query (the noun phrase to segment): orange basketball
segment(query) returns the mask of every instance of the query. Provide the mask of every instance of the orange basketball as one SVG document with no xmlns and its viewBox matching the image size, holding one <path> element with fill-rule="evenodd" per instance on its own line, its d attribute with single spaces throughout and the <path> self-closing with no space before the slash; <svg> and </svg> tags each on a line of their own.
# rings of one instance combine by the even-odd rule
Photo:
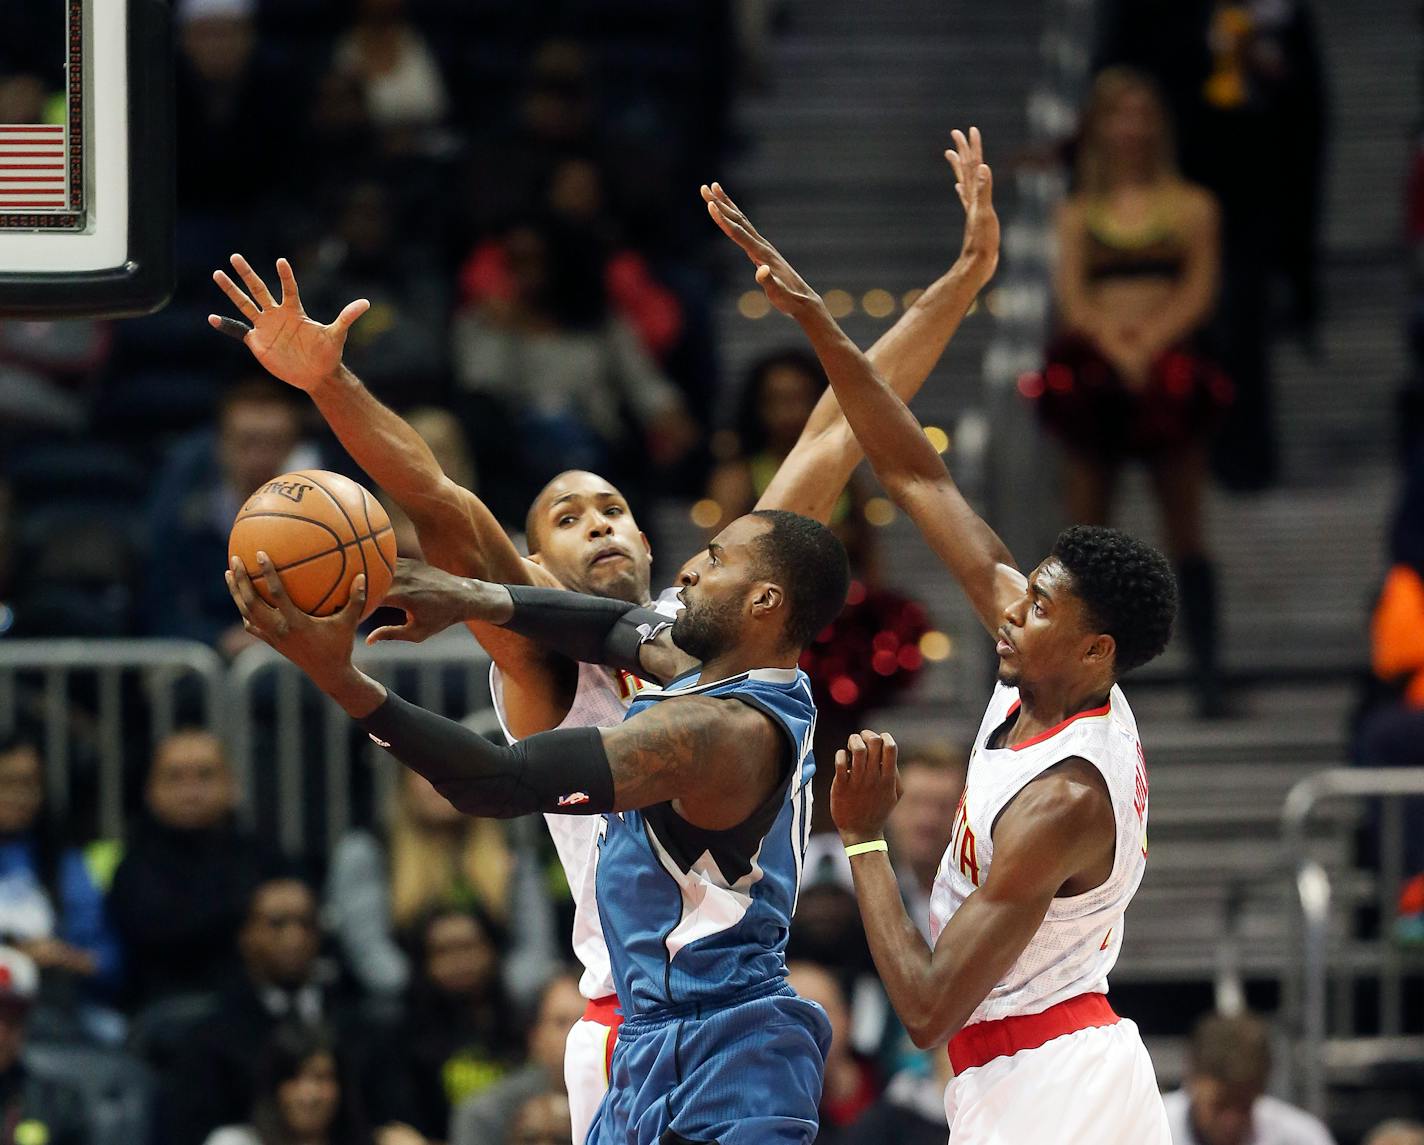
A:
<svg viewBox="0 0 1424 1145">
<path fill-rule="evenodd" d="M 364 573 L 367 579 L 366 615 L 377 607 L 391 585 L 396 558 L 396 543 L 389 517 L 377 500 L 361 485 L 332 471 L 295 471 L 272 479 L 251 495 L 239 512 L 230 534 L 229 557 L 240 556 L 259 594 L 271 603 L 257 561 L 257 552 L 265 552 L 276 567 L 289 597 L 298 608 L 317 617 L 333 614 L 346 604 L 354 576 Z"/>
</svg>

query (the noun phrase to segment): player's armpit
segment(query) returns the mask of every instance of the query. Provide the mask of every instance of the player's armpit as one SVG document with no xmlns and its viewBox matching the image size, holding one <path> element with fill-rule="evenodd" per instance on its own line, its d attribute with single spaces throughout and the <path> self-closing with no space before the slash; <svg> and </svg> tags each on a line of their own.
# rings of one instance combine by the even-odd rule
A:
<svg viewBox="0 0 1424 1145">
<path fill-rule="evenodd" d="M 662 700 L 617 727 L 601 731 L 614 780 L 615 810 L 635 809 L 673 800 L 680 817 L 705 830 L 724 830 L 740 824 L 765 802 L 780 779 L 786 746 L 785 736 L 768 715 L 736 699 L 691 696 Z"/>
</svg>

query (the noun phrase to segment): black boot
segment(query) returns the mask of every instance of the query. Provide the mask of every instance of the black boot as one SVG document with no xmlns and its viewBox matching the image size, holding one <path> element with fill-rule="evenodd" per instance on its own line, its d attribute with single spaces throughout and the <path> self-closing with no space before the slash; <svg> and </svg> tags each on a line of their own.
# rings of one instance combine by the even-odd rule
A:
<svg viewBox="0 0 1424 1145">
<path fill-rule="evenodd" d="M 1215 569 L 1211 562 L 1202 556 L 1183 559 L 1177 570 L 1180 599 L 1180 616 L 1192 663 L 1192 682 L 1196 695 L 1197 713 L 1204 718 L 1221 718 L 1229 714 L 1225 692 L 1218 665 L 1218 609 Z"/>
</svg>

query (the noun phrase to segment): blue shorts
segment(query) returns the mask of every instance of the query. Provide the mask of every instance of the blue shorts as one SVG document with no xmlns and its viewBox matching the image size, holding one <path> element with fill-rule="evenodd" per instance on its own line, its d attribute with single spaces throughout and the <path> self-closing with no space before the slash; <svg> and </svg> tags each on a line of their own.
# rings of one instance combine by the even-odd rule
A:
<svg viewBox="0 0 1424 1145">
<path fill-rule="evenodd" d="M 626 1019 L 620 1028 L 611 1066 L 610 1087 L 590 1130 L 587 1145 L 809 1145 L 818 1134 L 818 1109 L 831 1033 L 825 1012 L 779 981 L 747 992 L 724 1007 L 675 1009 L 657 1017 Z"/>
</svg>

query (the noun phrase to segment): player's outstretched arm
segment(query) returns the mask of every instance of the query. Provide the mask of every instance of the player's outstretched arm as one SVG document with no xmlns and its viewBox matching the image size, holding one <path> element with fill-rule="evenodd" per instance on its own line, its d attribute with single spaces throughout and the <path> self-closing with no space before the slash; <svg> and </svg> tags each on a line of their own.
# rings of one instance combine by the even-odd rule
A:
<svg viewBox="0 0 1424 1145">
<path fill-rule="evenodd" d="M 977 172 L 985 166 L 979 129 L 971 128 L 968 136 L 953 131 L 954 148 L 944 153 L 954 172 L 958 196 L 966 214 L 960 254 L 950 270 L 933 282 L 866 354 L 896 395 L 908 403 L 918 393 L 976 298 L 997 268 L 1000 241 L 999 222 L 992 202 L 992 179 L 981 181 Z M 864 453 L 843 414 L 834 390 L 827 390 L 820 398 L 798 440 L 757 503 L 757 509 L 786 509 L 826 522 Z M 710 187 L 702 187 L 703 198 L 710 203 L 716 199 Z"/>
<path fill-rule="evenodd" d="M 351 302 L 332 323 L 325 325 L 310 318 L 303 308 L 293 270 L 285 258 L 276 263 L 283 296 L 279 302 L 243 256 L 234 253 L 231 264 L 247 288 L 244 292 L 225 271 L 215 271 L 214 280 L 252 327 L 211 314 L 210 326 L 240 337 L 258 362 L 275 377 L 307 393 L 350 455 L 413 521 L 427 560 L 458 575 L 485 577 L 509 583 L 555 583 L 546 572 L 523 558 L 483 501 L 445 476 L 432 452 L 416 431 L 376 398 L 342 362 L 343 347 L 351 327 L 370 307 L 365 298 Z"/>
<path fill-rule="evenodd" d="M 763 237 L 716 183 L 707 208 L 724 232 L 742 247 L 757 266 L 756 279 L 774 306 L 797 320 L 813 346 L 850 425 L 887 492 L 915 522 L 931 547 L 960 583 L 984 626 L 992 633 L 998 628 L 1004 608 L 1024 592 L 1025 580 L 1003 542 L 969 505 L 907 405 L 886 386 L 864 355 L 838 326 L 820 298 L 772 245 Z M 986 168 L 980 167 L 979 179 L 987 182 Z"/>
<path fill-rule="evenodd" d="M 496 745 L 463 725 L 411 705 L 356 669 L 351 661 L 352 644 L 366 598 L 365 576 L 355 578 L 347 605 L 333 617 L 315 618 L 292 605 L 271 562 L 259 558 L 271 606 L 260 598 L 240 560 L 235 559 L 227 575 L 229 588 L 247 629 L 290 659 L 398 760 L 425 776 L 454 807 L 473 815 L 507 818 L 538 812 L 596 813 L 635 809 L 675 800 L 680 814 L 695 826 L 718 831 L 738 824 L 763 803 L 781 775 L 788 744 L 769 716 L 738 701 L 697 696 L 666 700 L 617 727 L 565 729 L 536 733 L 510 746 Z M 706 784 L 706 767 L 712 758 L 718 761 L 719 783 Z"/>
<path fill-rule="evenodd" d="M 887 851 L 877 850 L 856 855 L 851 861 L 858 903 L 873 959 L 895 1010 L 919 1048 L 941 1047 L 965 1024 L 981 1002 L 1013 966 L 1043 922 L 1054 898 L 1072 878 L 1097 867 L 1114 845 L 1116 832 L 1111 804 L 1097 771 L 1084 760 L 1069 760 L 1027 785 L 1002 813 L 994 829 L 994 859 L 984 883 L 966 899 L 940 935 L 932 952 L 904 909 Z M 864 731 L 838 754 L 831 796 L 832 816 L 846 846 L 884 839 L 884 824 L 901 793 L 893 738 Z"/>
<path fill-rule="evenodd" d="M 700 662 L 678 649 L 670 639 L 672 619 L 654 610 L 614 599 L 580 594 L 546 587 L 498 584 L 456 576 L 404 557 L 397 562 L 393 583 L 382 603 L 405 612 L 405 623 L 378 628 L 366 638 L 369 645 L 389 640 L 420 642 L 458 622 L 498 626 L 573 661 L 604 664 L 626 670 L 645 679 L 667 682 L 695 669 Z"/>
</svg>

